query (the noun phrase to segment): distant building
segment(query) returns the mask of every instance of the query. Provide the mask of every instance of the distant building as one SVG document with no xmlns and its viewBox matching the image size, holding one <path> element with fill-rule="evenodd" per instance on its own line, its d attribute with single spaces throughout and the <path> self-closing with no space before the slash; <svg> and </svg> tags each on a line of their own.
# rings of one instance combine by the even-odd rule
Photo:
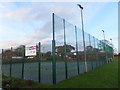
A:
<svg viewBox="0 0 120 90">
<path fill-rule="evenodd" d="M 7 59 L 10 59 L 12 57 L 16 57 L 17 55 L 17 54 L 13 52 L 11 55 L 10 53 L 2 54 L 4 55 L 0 57 L 4 60 Z"/>
</svg>

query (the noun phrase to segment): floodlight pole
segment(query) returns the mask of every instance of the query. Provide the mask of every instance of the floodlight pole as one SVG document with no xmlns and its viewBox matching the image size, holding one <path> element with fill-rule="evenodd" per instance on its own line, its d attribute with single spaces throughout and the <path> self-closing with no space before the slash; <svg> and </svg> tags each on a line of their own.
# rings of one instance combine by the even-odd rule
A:
<svg viewBox="0 0 120 90">
<path fill-rule="evenodd" d="M 106 56 L 106 60 L 108 63 L 107 59 L 107 55 L 106 48 L 105 37 L 105 33 L 104 32 L 106 31 L 102 30 L 103 34 L 104 44 L 104 49 Z"/>
<path fill-rule="evenodd" d="M 102 30 L 103 34 L 103 35 L 104 45 L 105 43 L 105 35 L 104 30 Z M 105 44 L 104 46 L 104 51 L 105 49 Z"/>
<path fill-rule="evenodd" d="M 112 43 L 112 39 L 110 38 L 112 48 L 113 47 Z"/>
<path fill-rule="evenodd" d="M 87 68 L 86 55 L 85 44 L 84 31 L 84 29 L 83 18 L 82 9 L 83 11 L 83 7 L 79 4 L 76 5 L 81 9 L 81 15 L 82 27 L 82 33 L 83 35 L 82 34 L 83 38 L 84 52 L 85 62 L 85 72 L 87 72 Z"/>
<path fill-rule="evenodd" d="M 112 49 L 113 57 L 114 59 L 114 52 L 113 48 L 112 39 L 110 37 Z"/>
<path fill-rule="evenodd" d="M 105 35 L 104 30 L 102 30 L 103 34 L 103 37 L 105 43 Z"/>
<path fill-rule="evenodd" d="M 105 35 L 104 30 L 102 30 L 103 34 L 103 35 L 104 45 L 105 43 Z M 104 51 L 105 49 L 105 44 L 104 46 Z"/>
</svg>

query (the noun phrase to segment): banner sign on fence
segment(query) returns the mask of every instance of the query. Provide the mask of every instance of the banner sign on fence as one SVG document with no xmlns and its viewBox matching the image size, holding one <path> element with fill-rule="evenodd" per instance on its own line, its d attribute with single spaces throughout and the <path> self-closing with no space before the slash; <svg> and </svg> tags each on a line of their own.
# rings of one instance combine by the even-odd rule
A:
<svg viewBox="0 0 120 90">
<path fill-rule="evenodd" d="M 35 56 L 36 54 L 36 45 L 26 45 L 25 48 L 25 56 Z"/>
</svg>

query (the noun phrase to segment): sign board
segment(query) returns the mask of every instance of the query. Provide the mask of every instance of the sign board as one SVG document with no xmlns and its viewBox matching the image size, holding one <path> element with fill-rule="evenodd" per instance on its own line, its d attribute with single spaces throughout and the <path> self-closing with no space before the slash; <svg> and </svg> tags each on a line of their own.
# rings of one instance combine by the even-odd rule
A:
<svg viewBox="0 0 120 90">
<path fill-rule="evenodd" d="M 35 56 L 36 54 L 36 45 L 26 45 L 25 48 L 25 56 Z"/>
</svg>

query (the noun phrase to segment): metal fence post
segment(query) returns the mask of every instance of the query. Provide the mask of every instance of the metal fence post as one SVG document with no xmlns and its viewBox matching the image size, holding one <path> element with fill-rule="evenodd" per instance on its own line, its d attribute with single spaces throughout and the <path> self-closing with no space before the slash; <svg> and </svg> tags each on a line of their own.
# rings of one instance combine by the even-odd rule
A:
<svg viewBox="0 0 120 90">
<path fill-rule="evenodd" d="M 114 59 L 114 53 L 113 46 L 111 47 L 112 49 L 112 62 Z"/>
<path fill-rule="evenodd" d="M 2 49 L 2 58 L 1 65 L 3 61 L 3 59 L 4 49 Z"/>
<path fill-rule="evenodd" d="M 23 50 L 21 51 L 23 51 L 22 55 L 23 53 L 22 57 L 23 55 L 22 66 L 22 79 L 24 79 L 24 65 L 25 53 L 25 46 L 23 46 Z"/>
<path fill-rule="evenodd" d="M 3 59 L 3 55 L 4 49 L 2 49 L 2 61 Z"/>
<path fill-rule="evenodd" d="M 98 61 L 97 56 L 95 62 L 96 60 L 96 67 L 98 67 Z M 95 39 L 93 35 L 94 48 L 95 48 Z M 96 56 L 95 53 L 94 55 Z M 97 53 L 96 52 L 96 54 L 97 54 Z"/>
<path fill-rule="evenodd" d="M 88 34 L 89 36 L 89 45 L 92 46 L 91 43 L 90 34 Z M 93 59 L 91 62 L 92 71 L 93 69 L 93 64 L 94 66 L 93 61 Z"/>
<path fill-rule="evenodd" d="M 10 65 L 10 76 L 11 78 L 12 70 L 12 46 L 11 48 L 11 52 L 10 55 L 11 53 Z"/>
<path fill-rule="evenodd" d="M 41 56 L 40 58 L 41 54 L 41 43 L 39 41 L 38 50 L 38 63 L 39 61 L 38 66 L 38 71 L 39 73 L 38 72 L 39 84 L 41 81 Z"/>
<path fill-rule="evenodd" d="M 103 44 L 101 40 L 100 41 L 100 49 L 104 50 L 103 49 Z M 104 60 L 102 58 L 102 62 L 104 66 Z"/>
<path fill-rule="evenodd" d="M 65 19 L 63 19 L 63 23 L 64 31 L 64 49 L 65 55 L 64 56 L 65 64 L 65 68 L 66 80 L 68 77 L 67 65 L 66 54 L 66 39 L 65 26 Z"/>
<path fill-rule="evenodd" d="M 91 47 L 91 42 L 90 35 L 89 33 L 89 44 Z"/>
<path fill-rule="evenodd" d="M 79 67 L 78 54 L 78 50 L 77 37 L 77 29 L 75 25 L 75 30 L 76 42 L 76 54 L 77 64 L 78 74 L 79 76 Z"/>
<path fill-rule="evenodd" d="M 104 48 L 106 60 L 105 59 L 105 64 L 109 63 L 108 62 L 107 54 L 106 47 L 105 39 L 103 43 L 104 43 Z"/>
<path fill-rule="evenodd" d="M 2 49 L 2 57 L 1 64 L 2 66 L 3 59 L 4 49 Z M 3 70 L 2 67 L 1 65 L 1 70 Z M 5 74 L 1 71 L 3 74 L 3 75 Z"/>
<path fill-rule="evenodd" d="M 99 60 L 97 56 L 98 56 L 98 52 L 96 53 L 96 57 L 98 68 L 100 65 Z M 94 36 L 94 47 L 95 49 L 95 44 L 98 44 L 97 38 L 96 40 Z"/>
<path fill-rule="evenodd" d="M 99 59 L 99 53 L 97 51 L 97 56 L 99 64 L 100 67 L 101 65 L 101 59 Z M 97 40 L 97 48 L 99 44 L 98 42 L 98 38 Z"/>
<path fill-rule="evenodd" d="M 53 80 L 53 84 L 56 84 L 56 64 L 55 51 L 55 28 L 54 23 L 55 25 L 54 20 L 54 12 L 52 15 L 52 20 L 53 18 L 52 22 L 53 20 L 52 26 L 53 24 L 53 34 L 52 47 L 52 58 L 53 56 L 52 64 L 52 68 Z"/>
</svg>

